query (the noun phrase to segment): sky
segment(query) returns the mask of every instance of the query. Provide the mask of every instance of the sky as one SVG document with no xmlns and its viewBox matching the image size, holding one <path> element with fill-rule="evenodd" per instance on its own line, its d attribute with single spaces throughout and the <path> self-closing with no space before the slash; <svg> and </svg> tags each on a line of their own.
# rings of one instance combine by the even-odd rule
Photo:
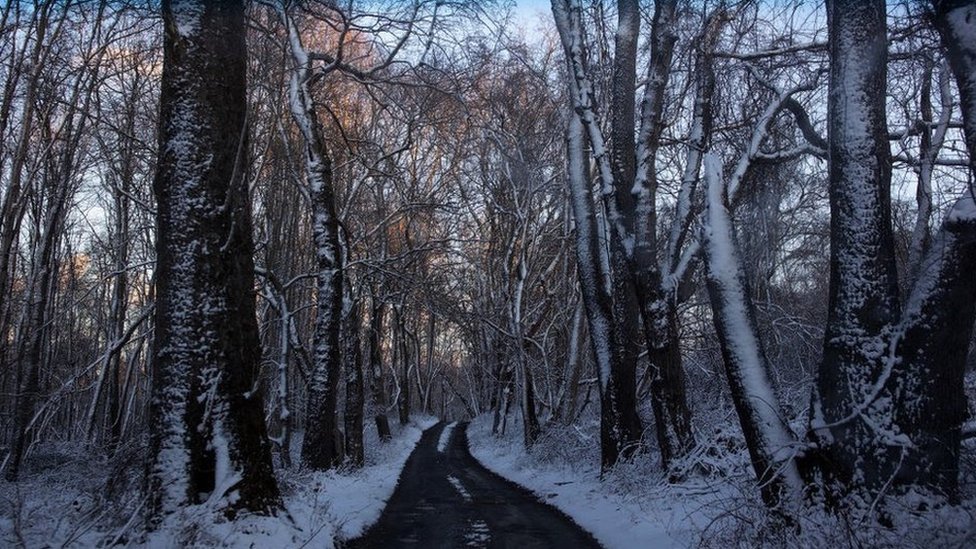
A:
<svg viewBox="0 0 976 549">
<path fill-rule="evenodd" d="M 515 0 L 517 16 L 528 23 L 535 23 L 540 13 L 545 16 L 551 16 L 551 5 L 549 0 Z"/>
</svg>

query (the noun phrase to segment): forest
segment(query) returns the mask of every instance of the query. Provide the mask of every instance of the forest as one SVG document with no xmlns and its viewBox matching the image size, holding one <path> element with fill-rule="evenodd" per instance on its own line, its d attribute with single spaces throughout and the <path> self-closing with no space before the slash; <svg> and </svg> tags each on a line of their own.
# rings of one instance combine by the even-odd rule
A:
<svg viewBox="0 0 976 549">
<path fill-rule="evenodd" d="M 14 547 L 960 547 L 976 545 L 976 357 L 976 1 L 963 0 L 0 0 L 0 545 Z"/>
</svg>

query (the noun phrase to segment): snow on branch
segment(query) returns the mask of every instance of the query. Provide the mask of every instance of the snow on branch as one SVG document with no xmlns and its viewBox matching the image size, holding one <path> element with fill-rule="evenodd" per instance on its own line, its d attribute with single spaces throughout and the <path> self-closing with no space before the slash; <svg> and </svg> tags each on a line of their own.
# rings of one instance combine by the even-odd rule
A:
<svg viewBox="0 0 976 549">
<path fill-rule="evenodd" d="M 741 52 L 716 52 L 715 57 L 728 58 L 744 61 L 752 61 L 793 54 L 798 53 L 826 53 L 828 44 L 825 42 L 811 42 L 805 43 L 797 44 L 780 48 L 751 52 L 739 53 Z"/>
<path fill-rule="evenodd" d="M 815 89 L 815 83 L 809 82 L 778 93 L 777 97 L 768 105 L 757 121 L 750 141 L 740 156 L 735 168 L 727 183 L 726 195 L 730 205 L 734 205 L 738 196 L 738 190 L 753 164 L 756 160 L 783 160 L 807 154 L 823 158 L 827 154 L 821 146 L 827 144 L 813 129 L 803 107 L 793 98 L 796 94 Z M 787 150 L 773 153 L 763 152 L 761 148 L 776 117 L 785 110 L 792 112 L 805 136 L 812 143 Z M 701 248 L 697 239 L 693 239 L 681 253 L 679 259 L 673 264 L 673 268 L 666 271 L 666 280 L 672 289 L 676 288 L 679 281 L 683 279 L 686 271 Z M 691 207 L 681 202 L 691 197 L 686 197 L 682 194 L 679 198 L 679 209 Z M 684 176 L 686 181 L 697 175 L 687 171 Z M 678 243 L 671 242 L 672 247 Z M 676 238 L 672 234 L 672 242 Z M 686 185 L 683 184 L 682 193 Z"/>
<path fill-rule="evenodd" d="M 584 48 L 584 32 L 581 19 L 582 7 L 578 0 L 552 0 L 552 9 L 557 29 L 566 57 L 569 69 L 569 82 L 573 108 L 583 125 L 590 143 L 592 156 L 597 168 L 604 205 L 607 210 L 607 217 L 612 229 L 620 238 L 628 258 L 633 254 L 634 239 L 628 237 L 614 199 L 615 186 L 609 151 L 604 137 L 599 125 L 596 108 L 594 87 L 587 73 Z"/>
</svg>

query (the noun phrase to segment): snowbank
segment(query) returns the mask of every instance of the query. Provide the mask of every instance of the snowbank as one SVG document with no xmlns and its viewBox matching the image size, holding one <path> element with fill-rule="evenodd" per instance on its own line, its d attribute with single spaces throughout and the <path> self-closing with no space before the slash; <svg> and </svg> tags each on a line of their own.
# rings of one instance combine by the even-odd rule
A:
<svg viewBox="0 0 976 549">
<path fill-rule="evenodd" d="M 599 455 L 577 455 L 575 460 L 552 459 L 548 457 L 534 457 L 525 453 L 515 420 L 510 422 L 511 428 L 504 438 L 491 435 L 491 415 L 484 415 L 474 420 L 468 427 L 468 437 L 472 455 L 488 469 L 533 491 L 539 498 L 564 512 L 583 528 L 589 531 L 608 549 L 643 547 L 665 548 L 697 546 L 698 536 L 709 520 L 700 511 L 703 497 L 709 498 L 711 494 L 696 494 L 686 488 L 669 486 L 660 479 L 660 473 L 651 470 L 648 464 L 621 467 L 600 481 Z M 584 441 L 581 446 L 592 445 L 592 441 Z M 568 444 L 558 443 L 564 450 Z M 586 433 L 579 433 L 579 437 L 587 437 Z"/>
<path fill-rule="evenodd" d="M 431 417 L 416 418 L 397 433 L 392 440 L 381 444 L 376 441 L 367 441 L 366 467 L 358 471 L 321 473 L 313 476 L 306 490 L 295 494 L 287 500 L 286 505 L 293 514 L 300 509 L 307 513 L 308 521 L 304 523 L 312 526 L 322 522 L 322 514 L 315 509 L 324 507 L 327 521 L 333 525 L 338 538 L 344 540 L 357 537 L 378 519 L 386 503 L 392 495 L 406 461 L 418 442 L 423 431 L 436 423 L 438 419 Z"/>
<path fill-rule="evenodd" d="M 858 522 L 811 507 L 798 517 L 799 529 L 785 528 L 762 505 L 744 447 L 730 443 L 741 439 L 741 434 L 722 430 L 698 435 L 711 443 L 702 446 L 687 460 L 697 471 L 678 484 L 665 483 L 655 457 L 645 454 L 599 478 L 598 426 L 594 420 L 578 426 L 549 426 L 529 454 L 524 450 L 518 417 L 510 417 L 508 433 L 501 437 L 491 435 L 491 415 L 476 418 L 467 429 L 471 452 L 486 468 L 533 491 L 540 499 L 560 509 L 609 549 L 689 547 L 719 548 L 736 547 L 827 547 L 839 546 L 886 547 L 970 547 L 976 539 L 976 481 L 976 461 L 970 453 L 963 456 L 962 505 L 931 508 L 931 497 L 914 494 L 889 499 L 885 511 L 895 525 L 892 529 L 874 523 Z"/>
<path fill-rule="evenodd" d="M 232 522 L 225 519 L 220 511 L 205 504 L 188 508 L 167 518 L 159 530 L 140 540 L 140 498 L 134 493 L 125 494 L 123 505 L 108 506 L 104 493 L 110 472 L 103 462 L 87 457 L 81 452 L 60 458 L 51 469 L 26 476 L 21 482 L 12 484 L 0 481 L 0 546 L 44 546 L 89 547 L 116 543 L 148 549 L 186 547 L 305 547 L 332 548 L 333 541 L 356 537 L 377 519 L 396 486 L 401 470 L 424 430 L 439 421 L 431 417 L 419 417 L 403 428 L 393 425 L 393 440 L 381 444 L 373 427 L 366 428 L 366 466 L 359 470 L 342 470 L 323 473 L 280 469 L 278 476 L 287 512 L 278 517 L 246 516 Z"/>
</svg>

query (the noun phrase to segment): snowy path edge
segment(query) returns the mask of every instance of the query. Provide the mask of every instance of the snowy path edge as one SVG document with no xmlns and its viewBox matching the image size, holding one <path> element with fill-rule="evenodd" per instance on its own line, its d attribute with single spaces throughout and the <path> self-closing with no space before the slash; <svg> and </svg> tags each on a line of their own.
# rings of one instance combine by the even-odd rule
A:
<svg viewBox="0 0 976 549">
<path fill-rule="evenodd" d="M 390 445 L 386 450 L 384 458 L 374 465 L 365 466 L 362 470 L 346 475 L 329 474 L 329 478 L 323 479 L 323 489 L 319 497 L 330 502 L 328 511 L 329 521 L 337 525 L 336 535 L 337 541 L 345 541 L 359 536 L 377 521 L 399 482 L 406 462 L 417 446 L 423 433 L 441 421 L 437 418 L 425 416 L 412 420 L 408 426 L 410 431 L 386 443 Z"/>
<path fill-rule="evenodd" d="M 558 485 L 551 485 L 556 471 L 545 471 L 537 469 L 524 469 L 518 464 L 519 456 L 512 454 L 502 457 L 483 441 L 473 443 L 472 438 L 490 436 L 490 417 L 480 416 L 466 425 L 465 434 L 471 456 L 486 469 L 508 482 L 532 494 L 541 502 L 559 511 L 582 529 L 588 532 L 603 546 L 609 549 L 638 547 L 671 548 L 683 548 L 696 545 L 691 539 L 681 539 L 668 530 L 667 524 L 672 523 L 681 515 L 687 520 L 687 515 L 677 509 L 667 508 L 657 509 L 663 515 L 655 521 L 644 515 L 640 520 L 626 516 L 632 512 L 645 513 L 639 509 L 625 509 L 626 503 L 607 496 L 602 491 L 599 482 L 591 482 L 579 475 L 567 474 Z"/>
</svg>

